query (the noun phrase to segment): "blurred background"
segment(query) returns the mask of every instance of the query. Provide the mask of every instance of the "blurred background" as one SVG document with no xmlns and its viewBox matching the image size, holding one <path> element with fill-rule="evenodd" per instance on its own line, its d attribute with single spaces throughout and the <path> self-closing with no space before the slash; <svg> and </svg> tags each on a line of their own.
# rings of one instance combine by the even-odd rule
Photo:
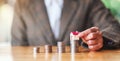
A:
<svg viewBox="0 0 120 61">
<path fill-rule="evenodd" d="M 106 7 L 107 8 L 108 8 L 111 12 L 119 22 L 120 24 L 120 0 L 102 0 L 102 1 Z"/>
<path fill-rule="evenodd" d="M 11 30 L 10 32 L 11 28 L 12 20 L 13 20 L 14 6 L 15 0 L 0 0 L 0 46 L 10 46 L 11 36 Z"/>
<path fill-rule="evenodd" d="M 0 46 L 11 46 L 11 26 L 13 18 L 14 11 L 14 7 L 15 3 L 16 0 L 0 0 Z M 119 8 L 120 4 L 120 0 L 102 0 L 102 1 L 106 7 L 106 9 L 107 7 L 119 22 L 120 24 L 120 6 Z"/>
</svg>

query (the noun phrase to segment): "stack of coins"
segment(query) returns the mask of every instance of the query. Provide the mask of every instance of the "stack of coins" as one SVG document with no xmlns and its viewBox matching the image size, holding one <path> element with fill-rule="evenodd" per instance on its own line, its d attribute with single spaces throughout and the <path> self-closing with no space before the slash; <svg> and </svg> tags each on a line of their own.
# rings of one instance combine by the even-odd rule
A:
<svg viewBox="0 0 120 61">
<path fill-rule="evenodd" d="M 61 42 L 57 42 L 57 52 L 60 53 L 65 53 L 65 45 Z"/>
<path fill-rule="evenodd" d="M 70 50 L 71 48 L 71 53 L 78 53 L 79 51 L 79 45 L 78 40 L 79 42 L 79 37 L 77 37 L 78 33 L 79 32 L 71 32 L 70 35 L 70 43 L 71 47 Z"/>
<path fill-rule="evenodd" d="M 33 54 L 41 53 L 40 52 L 40 48 L 38 47 L 33 47 Z"/>
<path fill-rule="evenodd" d="M 44 49 L 45 53 L 52 53 L 52 46 L 50 45 L 45 45 Z"/>
</svg>

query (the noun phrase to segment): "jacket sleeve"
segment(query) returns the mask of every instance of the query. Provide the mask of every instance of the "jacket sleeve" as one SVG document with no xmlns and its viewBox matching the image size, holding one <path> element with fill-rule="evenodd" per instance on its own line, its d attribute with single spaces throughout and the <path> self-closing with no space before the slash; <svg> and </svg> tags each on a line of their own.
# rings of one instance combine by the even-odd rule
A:
<svg viewBox="0 0 120 61">
<path fill-rule="evenodd" d="M 11 29 L 12 35 L 12 42 L 11 40 L 12 46 L 27 46 L 28 44 L 26 32 L 26 28 L 27 28 L 25 24 L 25 22 L 21 15 L 21 12 L 20 7 L 18 2 L 17 1 L 14 12 L 14 17 L 12 25 L 12 31 Z"/>
<path fill-rule="evenodd" d="M 104 41 L 103 39 L 104 43 L 104 47 L 102 47 L 106 49 L 107 47 L 107 49 L 116 48 L 120 48 L 120 25 L 117 20 L 113 17 L 109 10 L 105 8 L 106 7 L 102 4 L 101 0 L 92 0 L 90 7 L 90 9 L 89 18 L 87 19 L 91 19 L 89 20 L 93 21 L 93 25 L 99 27 L 101 32 L 103 33 L 103 37 Z"/>
</svg>

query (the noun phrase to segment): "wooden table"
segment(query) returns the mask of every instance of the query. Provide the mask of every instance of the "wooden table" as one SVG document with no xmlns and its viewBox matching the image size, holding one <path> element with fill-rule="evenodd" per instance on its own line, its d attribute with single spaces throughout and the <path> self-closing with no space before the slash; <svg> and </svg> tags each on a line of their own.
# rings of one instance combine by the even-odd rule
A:
<svg viewBox="0 0 120 61">
<path fill-rule="evenodd" d="M 40 48 L 42 52 L 35 55 L 34 53 L 33 55 L 33 47 L 0 47 L 0 61 L 120 61 L 120 49 L 116 50 L 104 50 L 96 52 L 91 52 L 85 49 L 81 48 L 80 49 L 80 53 L 71 54 L 69 50 L 69 47 L 67 47 L 67 49 L 66 53 L 64 53 L 60 54 L 56 53 L 56 47 L 53 47 L 53 53 L 44 53 L 44 48 Z"/>
</svg>

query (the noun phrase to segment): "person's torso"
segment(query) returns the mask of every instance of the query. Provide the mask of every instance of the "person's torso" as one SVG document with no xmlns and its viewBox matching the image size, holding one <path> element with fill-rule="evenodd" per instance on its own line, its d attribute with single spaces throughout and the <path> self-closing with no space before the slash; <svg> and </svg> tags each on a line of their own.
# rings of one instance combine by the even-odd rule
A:
<svg viewBox="0 0 120 61">
<path fill-rule="evenodd" d="M 62 14 L 60 22 L 60 29 L 59 38 L 56 40 L 51 29 L 47 13 L 45 5 L 43 2 L 43 0 L 34 0 L 36 1 L 30 0 L 28 4 L 23 4 L 23 6 L 21 6 L 21 14 L 23 18 L 24 21 L 25 19 L 25 23 L 27 27 L 26 34 L 27 32 L 27 37 L 30 45 L 43 45 L 47 44 L 56 45 L 57 41 L 62 41 L 67 45 L 69 45 L 70 37 L 69 38 L 70 32 L 74 31 L 78 31 L 80 32 L 92 26 L 93 26 L 92 21 L 93 20 L 88 20 L 89 12 L 89 5 L 91 1 L 85 0 L 64 0 L 64 4 L 62 12 Z"/>
</svg>

